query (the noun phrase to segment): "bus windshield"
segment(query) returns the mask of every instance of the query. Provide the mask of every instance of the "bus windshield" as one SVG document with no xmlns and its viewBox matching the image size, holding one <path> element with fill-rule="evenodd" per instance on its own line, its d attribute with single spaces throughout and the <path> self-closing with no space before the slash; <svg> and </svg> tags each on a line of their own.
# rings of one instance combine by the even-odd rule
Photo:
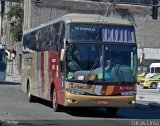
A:
<svg viewBox="0 0 160 126">
<path fill-rule="evenodd" d="M 67 80 L 70 80 L 78 82 L 89 83 L 89 82 L 96 83 L 102 82 L 115 83 L 135 82 L 136 80 L 136 73 L 137 75 L 136 68 L 137 64 L 136 59 L 137 58 L 136 47 L 135 45 L 120 44 L 98 43 L 69 43 L 67 46 L 67 55 L 66 76 Z"/>
</svg>

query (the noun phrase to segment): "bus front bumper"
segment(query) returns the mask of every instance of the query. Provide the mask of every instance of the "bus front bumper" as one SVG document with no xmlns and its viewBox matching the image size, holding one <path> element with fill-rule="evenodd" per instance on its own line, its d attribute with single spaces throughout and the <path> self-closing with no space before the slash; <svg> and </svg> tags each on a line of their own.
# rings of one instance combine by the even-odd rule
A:
<svg viewBox="0 0 160 126">
<path fill-rule="evenodd" d="M 64 106 L 73 107 L 134 107 L 135 105 L 135 100 L 136 102 L 135 97 L 137 96 L 95 96 L 83 95 L 79 95 L 71 94 L 67 92 L 65 92 L 66 96 L 65 98 L 65 102 Z"/>
</svg>

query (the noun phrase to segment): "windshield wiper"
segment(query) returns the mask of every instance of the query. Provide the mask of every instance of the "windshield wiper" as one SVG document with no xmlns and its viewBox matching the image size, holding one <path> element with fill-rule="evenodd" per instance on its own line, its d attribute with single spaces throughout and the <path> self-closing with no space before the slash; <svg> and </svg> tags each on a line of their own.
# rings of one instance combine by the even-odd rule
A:
<svg viewBox="0 0 160 126">
<path fill-rule="evenodd" d="M 101 57 L 97 57 L 93 64 L 89 73 L 85 82 L 85 83 L 89 83 L 88 82 L 92 74 L 94 69 L 95 69 L 95 67 L 97 64 L 100 58 Z"/>
<path fill-rule="evenodd" d="M 119 72 L 120 65 L 117 64 L 113 65 L 114 71 L 115 69 L 116 78 L 118 78 L 119 85 L 120 84 L 123 82 L 125 81 L 122 81 L 122 77 L 123 73 L 122 71 L 121 74 L 119 73 L 120 71 Z M 116 65 L 117 65 L 117 66 L 116 67 Z"/>
</svg>

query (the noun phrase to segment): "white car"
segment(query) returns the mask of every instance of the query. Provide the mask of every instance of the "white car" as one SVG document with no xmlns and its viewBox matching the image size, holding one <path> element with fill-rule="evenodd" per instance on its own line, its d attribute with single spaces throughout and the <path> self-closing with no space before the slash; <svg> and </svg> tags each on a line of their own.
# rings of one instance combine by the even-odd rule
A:
<svg viewBox="0 0 160 126">
<path fill-rule="evenodd" d="M 157 87 L 159 90 L 160 92 L 160 83 L 158 83 Z"/>
</svg>

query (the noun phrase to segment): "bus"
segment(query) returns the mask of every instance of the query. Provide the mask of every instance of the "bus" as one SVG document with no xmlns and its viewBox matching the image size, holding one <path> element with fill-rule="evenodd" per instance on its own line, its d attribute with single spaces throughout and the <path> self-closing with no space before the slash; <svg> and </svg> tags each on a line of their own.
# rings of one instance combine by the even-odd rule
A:
<svg viewBox="0 0 160 126">
<path fill-rule="evenodd" d="M 1 82 L 5 81 L 6 75 L 6 53 L 3 45 L 0 44 L 0 82 Z"/>
<path fill-rule="evenodd" d="M 116 115 L 119 107 L 134 107 L 136 99 L 137 63 L 137 50 L 134 26 L 130 22 L 126 20 L 89 14 L 78 14 L 74 13 L 65 15 L 60 18 L 54 20 L 31 29 L 24 32 L 23 37 L 22 71 L 22 90 L 28 94 L 28 98 L 30 102 L 35 100 L 36 97 L 51 101 L 53 109 L 56 112 L 60 111 L 65 107 L 99 107 L 106 108 L 107 115 Z"/>
</svg>

